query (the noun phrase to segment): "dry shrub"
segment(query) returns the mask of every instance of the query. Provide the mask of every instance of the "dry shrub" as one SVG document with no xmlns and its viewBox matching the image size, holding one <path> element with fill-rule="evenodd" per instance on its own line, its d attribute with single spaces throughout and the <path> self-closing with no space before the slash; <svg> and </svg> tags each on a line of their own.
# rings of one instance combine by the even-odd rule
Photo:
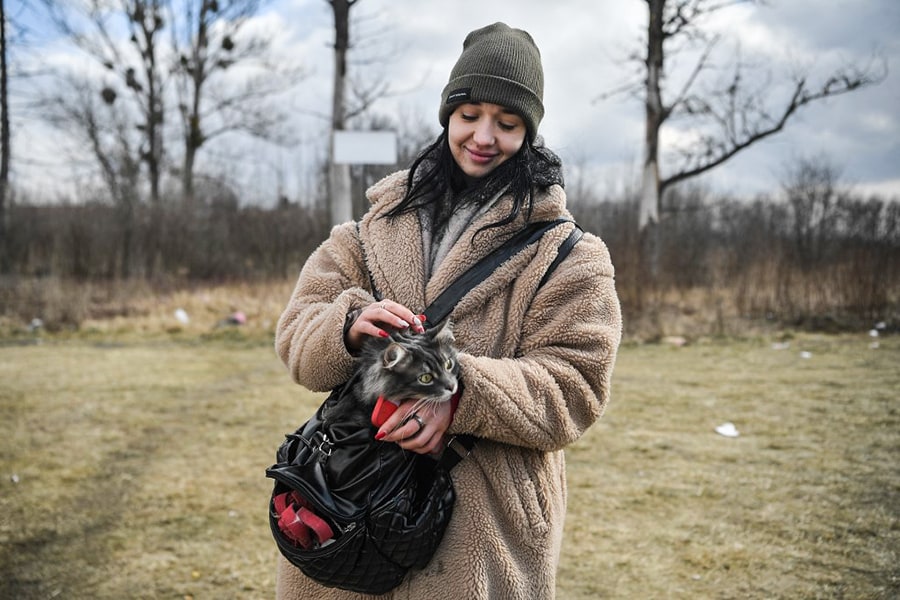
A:
<svg viewBox="0 0 900 600">
<path fill-rule="evenodd" d="M 41 320 L 46 328 L 52 331 L 76 328 L 88 317 L 92 300 L 92 286 L 88 284 L 80 284 L 55 277 L 37 278 L 27 278 L 7 277 L 0 280 L 0 316 L 7 322 L 8 327 L 21 328 L 37 319 Z"/>
<path fill-rule="evenodd" d="M 28 325 L 35 318 L 41 319 L 47 332 L 86 335 L 129 334 L 142 335 L 236 335 L 268 340 L 293 288 L 294 280 L 273 280 L 216 284 L 195 283 L 173 280 L 152 284 L 144 280 L 79 282 L 53 278 L 7 280 L 0 290 L 0 336 L 30 335 Z M 876 321 L 885 321 L 892 330 L 900 324 L 900 313 L 894 312 L 871 312 L 840 309 L 840 293 L 823 274 L 779 270 L 775 263 L 764 262 L 748 265 L 746 273 L 734 280 L 693 287 L 669 287 L 635 305 L 627 295 L 622 297 L 626 340 L 656 341 L 669 336 L 682 336 L 688 339 L 722 336 L 750 337 L 782 329 L 800 328 L 832 332 L 869 330 Z M 237 328 L 228 319 L 240 311 L 247 321 Z M 890 297 L 887 306 L 900 307 L 900 298 Z M 175 316 L 179 309 L 189 317 L 186 323 Z"/>
<path fill-rule="evenodd" d="M 188 334 L 207 333 L 235 325 L 228 320 L 236 313 L 242 312 L 247 320 L 239 329 L 248 335 L 264 335 L 273 331 L 275 323 L 289 297 L 294 282 L 286 281 L 266 281 L 255 283 L 211 284 L 167 283 L 152 285 L 144 280 L 97 282 L 79 282 L 54 278 L 20 279 L 14 281 L 7 280 L 0 291 L 0 334 L 23 334 L 33 319 L 40 319 L 48 332 L 55 332 L 161 334 Z M 188 316 L 187 322 L 177 319 L 175 312 L 180 309 Z"/>
</svg>

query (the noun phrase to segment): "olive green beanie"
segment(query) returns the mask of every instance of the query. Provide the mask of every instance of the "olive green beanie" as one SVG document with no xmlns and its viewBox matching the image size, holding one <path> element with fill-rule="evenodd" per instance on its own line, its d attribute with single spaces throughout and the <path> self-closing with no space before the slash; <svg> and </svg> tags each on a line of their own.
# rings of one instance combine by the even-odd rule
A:
<svg viewBox="0 0 900 600">
<path fill-rule="evenodd" d="M 523 30 L 512 28 L 499 22 L 470 32 L 463 43 L 463 51 L 451 72 L 449 81 L 443 90 L 439 116 L 440 124 L 446 128 L 451 114 L 458 104 L 469 102 L 486 102 L 500 105 L 513 110 L 523 118 L 527 127 L 529 139 L 533 142 L 545 110 L 542 103 L 544 82 L 540 53 L 531 36 Z"/>
</svg>

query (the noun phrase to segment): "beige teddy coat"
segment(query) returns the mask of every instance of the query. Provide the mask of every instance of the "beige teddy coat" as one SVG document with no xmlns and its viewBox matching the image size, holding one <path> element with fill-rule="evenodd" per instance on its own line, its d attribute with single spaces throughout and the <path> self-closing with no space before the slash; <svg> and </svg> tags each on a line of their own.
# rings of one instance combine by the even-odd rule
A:
<svg viewBox="0 0 900 600">
<path fill-rule="evenodd" d="M 586 233 L 541 289 L 537 285 L 573 226 L 564 224 L 545 234 L 541 241 L 509 260 L 460 302 L 451 315 L 458 347 L 463 393 L 449 433 L 471 433 L 481 438 L 473 453 L 452 471 L 458 500 L 442 544 L 426 569 L 411 573 L 399 587 L 382 597 L 431 600 L 520 599 L 553 598 L 566 506 L 564 447 L 578 439 L 601 415 L 609 398 L 610 379 L 621 334 L 621 317 L 608 250 L 598 237 Z M 426 282 L 419 217 L 413 212 L 393 219 L 379 218 L 404 197 L 407 172 L 398 172 L 377 183 L 366 193 L 373 206 L 357 227 L 353 222 L 337 226 L 304 265 L 291 298 L 277 326 L 276 347 L 296 382 L 314 391 L 328 391 L 348 378 L 354 366 L 341 337 L 346 313 L 374 302 L 366 267 L 383 296 L 420 313 L 453 280 L 524 224 L 522 220 L 479 235 L 470 243 L 472 231 L 509 213 L 510 198 L 501 198 L 488 213 L 478 218 Z M 359 598 L 357 594 L 318 586 L 280 557 L 276 593 L 279 600 Z M 552 185 L 535 203 L 533 221 L 568 217 L 563 188 Z"/>
</svg>

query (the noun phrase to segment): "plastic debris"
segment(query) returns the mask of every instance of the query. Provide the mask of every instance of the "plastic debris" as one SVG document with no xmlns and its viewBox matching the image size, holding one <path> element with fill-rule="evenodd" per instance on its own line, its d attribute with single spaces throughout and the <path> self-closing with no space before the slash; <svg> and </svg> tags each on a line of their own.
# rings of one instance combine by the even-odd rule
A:
<svg viewBox="0 0 900 600">
<path fill-rule="evenodd" d="M 41 318 L 34 317 L 28 326 L 28 332 L 34 332 L 44 327 L 44 323 Z"/>
<path fill-rule="evenodd" d="M 191 321 L 186 311 L 182 308 L 177 308 L 174 313 L 174 316 L 176 320 L 183 324 L 187 324 Z"/>
<path fill-rule="evenodd" d="M 772 344 L 772 349 L 775 350 L 785 350 L 790 348 L 790 342 L 777 342 Z"/>
<path fill-rule="evenodd" d="M 715 428 L 715 432 L 725 437 L 735 438 L 739 436 L 739 432 L 735 426 L 732 422 L 725 422 Z"/>
<path fill-rule="evenodd" d="M 812 357 L 812 353 L 808 351 L 801 351 L 800 353 L 800 357 L 804 359 L 809 359 Z"/>
<path fill-rule="evenodd" d="M 236 311 L 229 316 L 227 320 L 229 324 L 236 325 L 244 325 L 246 322 L 246 315 L 241 311 Z"/>
<path fill-rule="evenodd" d="M 875 338 L 879 337 L 879 333 L 878 329 L 871 329 L 869 332 L 869 336 Z"/>
</svg>

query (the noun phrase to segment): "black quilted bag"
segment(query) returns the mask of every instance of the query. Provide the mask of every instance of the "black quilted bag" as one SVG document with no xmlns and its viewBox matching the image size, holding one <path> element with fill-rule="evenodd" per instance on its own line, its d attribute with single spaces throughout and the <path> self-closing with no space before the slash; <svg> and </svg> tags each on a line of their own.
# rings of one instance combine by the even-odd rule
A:
<svg viewBox="0 0 900 600">
<path fill-rule="evenodd" d="M 343 391 L 356 383 L 356 375 L 345 384 L 334 389 L 313 417 L 283 441 L 276 454 L 277 463 L 265 471 L 276 483 L 269 504 L 269 522 L 279 551 L 306 575 L 323 585 L 368 594 L 383 594 L 399 585 L 409 570 L 425 568 L 438 547 L 452 514 L 455 495 L 450 475 L 451 468 L 467 455 L 477 440 L 471 436 L 456 436 L 439 461 L 401 449 L 397 444 L 374 441 L 374 429 L 353 424 L 329 422 L 325 417 L 331 403 L 339 402 Z M 447 316 L 460 298 L 511 256 L 540 237 L 547 230 L 565 221 L 534 223 L 461 276 L 424 311 L 428 323 L 437 324 Z M 318 519 L 326 522 L 329 534 L 310 544 L 300 544 L 283 530 L 278 499 L 292 495 Z M 544 281 L 582 235 L 578 227 L 560 247 L 557 258 L 544 275 Z"/>
<path fill-rule="evenodd" d="M 270 526 L 279 549 L 286 558 L 311 578 L 326 586 L 337 587 L 361 593 L 381 594 L 399 585 L 408 570 L 424 568 L 437 548 L 451 515 L 455 496 L 448 469 L 432 458 L 403 450 L 398 445 L 373 441 L 374 429 L 324 421 L 321 416 L 330 402 L 337 402 L 344 387 L 335 390 L 312 418 L 294 433 L 287 436 L 277 453 L 277 463 L 266 471 L 276 483 L 269 509 Z M 334 538 L 320 547 L 304 550 L 286 536 L 278 525 L 279 515 L 273 500 L 286 491 L 298 491 L 316 514 L 328 521 L 335 533 Z"/>
</svg>

